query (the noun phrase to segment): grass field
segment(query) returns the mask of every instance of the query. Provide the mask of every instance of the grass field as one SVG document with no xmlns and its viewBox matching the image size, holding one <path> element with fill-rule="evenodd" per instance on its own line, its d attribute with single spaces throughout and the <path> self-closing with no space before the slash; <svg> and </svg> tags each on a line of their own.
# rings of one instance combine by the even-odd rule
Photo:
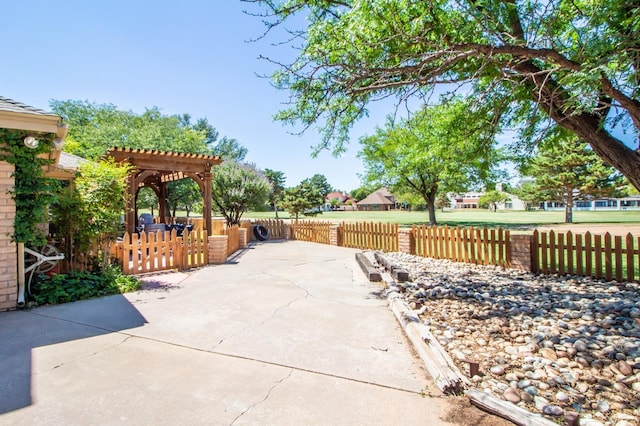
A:
<svg viewBox="0 0 640 426">
<path fill-rule="evenodd" d="M 436 217 L 438 224 L 453 226 L 474 226 L 499 227 L 514 229 L 527 229 L 547 225 L 564 224 L 564 211 L 504 211 L 492 212 L 482 209 L 466 209 L 464 210 L 452 210 L 438 211 Z M 300 217 L 306 219 L 322 220 L 334 222 L 349 221 L 365 221 L 397 223 L 401 225 L 422 224 L 428 224 L 428 216 L 426 211 L 343 211 L 325 212 L 313 218 Z M 574 224 L 635 224 L 640 225 L 640 211 L 574 211 Z M 242 218 L 259 219 L 274 218 L 275 214 L 271 212 L 247 212 Z M 279 212 L 278 216 L 282 219 L 288 219 L 289 215 L 285 212 Z"/>
</svg>

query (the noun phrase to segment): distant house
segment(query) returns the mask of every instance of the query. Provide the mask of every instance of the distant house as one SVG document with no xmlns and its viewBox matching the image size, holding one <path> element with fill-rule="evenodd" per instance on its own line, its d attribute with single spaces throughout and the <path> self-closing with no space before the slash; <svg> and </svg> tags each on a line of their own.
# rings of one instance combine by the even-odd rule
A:
<svg viewBox="0 0 640 426">
<path fill-rule="evenodd" d="M 591 200 L 584 200 L 574 201 L 573 210 L 595 211 L 616 210 L 640 210 L 640 195 L 633 195 L 621 198 L 606 198 Z M 555 210 L 565 210 L 565 204 L 561 202 L 546 201 L 539 204 L 539 209 L 551 211 Z"/>
<path fill-rule="evenodd" d="M 451 204 L 452 208 L 457 209 L 472 209 L 479 208 L 479 200 L 483 193 L 481 192 L 469 192 L 467 193 L 454 195 L 451 200 Z"/>
<path fill-rule="evenodd" d="M 451 207 L 455 209 L 475 209 L 479 208 L 479 199 L 486 193 L 482 192 L 468 192 L 461 194 L 451 194 L 449 197 L 451 203 Z M 495 207 L 499 210 L 526 210 L 526 204 L 515 195 L 506 193 L 510 200 L 500 203 Z"/>
<path fill-rule="evenodd" d="M 334 210 L 332 204 L 332 200 L 337 199 L 338 203 L 336 207 L 339 210 L 355 210 L 355 201 L 348 193 L 336 191 L 329 193 L 325 198 L 325 202 L 324 207 L 325 211 Z"/>
<path fill-rule="evenodd" d="M 396 198 L 390 192 L 387 187 L 383 187 L 370 194 L 365 198 L 357 203 L 358 210 L 371 211 L 382 211 L 394 209 L 396 205 Z"/>
</svg>

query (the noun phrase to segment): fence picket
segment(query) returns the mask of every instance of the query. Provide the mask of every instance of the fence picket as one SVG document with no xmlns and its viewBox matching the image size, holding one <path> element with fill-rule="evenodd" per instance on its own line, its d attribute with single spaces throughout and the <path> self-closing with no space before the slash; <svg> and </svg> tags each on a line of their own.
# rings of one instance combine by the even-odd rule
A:
<svg viewBox="0 0 640 426">
<path fill-rule="evenodd" d="M 635 277 L 634 268 L 634 242 L 632 234 L 628 233 L 626 236 L 626 250 L 625 252 L 626 256 L 626 260 L 627 272 L 626 277 L 628 281 L 633 281 Z M 639 240 L 640 243 L 640 237 Z"/>
<path fill-rule="evenodd" d="M 593 249 L 592 243 L 591 234 L 588 230 L 584 235 L 585 241 L 585 276 L 593 276 L 592 248 Z"/>
<path fill-rule="evenodd" d="M 595 266 L 596 278 L 602 278 L 603 273 L 602 264 L 603 257 L 602 255 L 603 251 L 602 250 L 602 236 L 598 234 L 594 235 Z"/>
<path fill-rule="evenodd" d="M 622 236 L 614 236 L 614 250 L 615 272 L 616 282 L 621 282 L 622 280 Z"/>
<path fill-rule="evenodd" d="M 579 276 L 584 276 L 583 263 L 583 249 L 582 234 L 576 234 L 575 237 L 576 256 L 575 254 L 576 263 L 575 274 Z"/>
</svg>

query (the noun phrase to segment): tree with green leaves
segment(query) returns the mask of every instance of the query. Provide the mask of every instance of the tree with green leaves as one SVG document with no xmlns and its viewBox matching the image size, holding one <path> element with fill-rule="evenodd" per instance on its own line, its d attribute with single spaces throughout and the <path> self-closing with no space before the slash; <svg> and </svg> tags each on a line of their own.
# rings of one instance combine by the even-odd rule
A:
<svg viewBox="0 0 640 426">
<path fill-rule="evenodd" d="M 333 191 L 333 187 L 329 184 L 327 179 L 324 175 L 320 174 L 315 174 L 310 178 L 308 180 L 309 184 L 313 186 L 322 196 L 322 201 L 320 204 L 324 204 L 324 199 L 329 193 Z"/>
<path fill-rule="evenodd" d="M 186 127 L 190 127 L 197 131 L 203 132 L 205 138 L 204 140 L 212 155 L 218 156 L 226 160 L 231 160 L 237 162 L 243 162 L 249 150 L 240 144 L 236 139 L 225 136 L 218 140 L 219 132 L 210 124 L 206 118 L 200 118 L 192 125 L 188 114 L 182 115 L 182 122 Z"/>
<path fill-rule="evenodd" d="M 365 184 L 351 191 L 350 194 L 355 200 L 360 201 L 367 197 L 370 194 L 376 190 L 377 188 L 370 184 Z"/>
<path fill-rule="evenodd" d="M 89 159 L 99 159 L 110 147 L 120 147 L 203 154 L 211 154 L 207 145 L 205 132 L 199 129 L 195 129 L 186 121 L 184 116 L 165 116 L 156 107 L 148 109 L 142 114 L 119 110 L 113 104 L 97 104 L 86 102 L 87 101 L 52 101 L 50 105 L 53 111 L 66 119 L 70 124 L 65 150 L 81 157 Z"/>
<path fill-rule="evenodd" d="M 422 197 L 427 207 L 430 225 L 436 224 L 435 202 L 439 192 L 463 192 L 472 184 L 482 182 L 492 177 L 498 157 L 491 127 L 484 124 L 492 119 L 488 110 L 474 110 L 467 101 L 457 100 L 438 106 L 424 109 L 409 119 L 395 124 L 389 122 L 385 128 L 377 128 L 374 135 L 361 138 L 362 149 L 359 154 L 365 165 L 365 176 L 368 181 L 390 187 L 393 192 L 402 193 L 411 193 Z"/>
<path fill-rule="evenodd" d="M 178 208 L 185 210 L 188 218 L 191 212 L 200 208 L 201 210 L 202 194 L 199 185 L 191 179 L 183 179 L 168 183 L 167 187 L 167 195 L 166 199 L 172 217 L 176 218 L 176 212 Z"/>
<path fill-rule="evenodd" d="M 518 140 L 530 147 L 545 137 L 551 122 L 567 129 L 589 144 L 597 155 L 617 169 L 640 190 L 640 153 L 635 140 L 640 128 L 640 39 L 637 35 L 640 24 L 640 10 L 634 2 L 599 0 L 461 0 L 454 2 L 445 0 L 423 1 L 397 0 L 243 0 L 256 5 L 249 13 L 261 16 L 269 31 L 287 20 L 287 39 L 299 49 L 293 63 L 270 58 L 277 68 L 273 75 L 274 84 L 292 95 L 290 105 L 275 117 L 289 124 L 301 123 L 304 129 L 317 123 L 324 135 L 318 149 L 333 146 L 335 152 L 343 151 L 352 123 L 366 115 L 369 102 L 390 97 L 403 101 L 415 97 L 426 97 L 437 84 L 472 93 L 477 102 L 492 106 L 497 119 L 521 130 Z M 617 124 L 628 130 L 628 139 L 624 140 L 611 130 Z M 295 19 L 299 14 L 305 17 L 304 24 Z"/>
<path fill-rule="evenodd" d="M 156 194 L 151 187 L 143 187 L 138 190 L 136 201 L 136 206 L 145 209 L 149 209 L 152 216 L 155 216 L 154 212 L 159 203 L 158 198 Z"/>
<path fill-rule="evenodd" d="M 124 111 L 111 104 L 94 104 L 87 101 L 51 101 L 51 110 L 63 117 L 71 124 L 65 150 L 84 158 L 93 159 L 100 158 L 110 147 L 121 147 L 213 155 L 219 156 L 226 160 L 242 162 L 249 151 L 235 139 L 224 136 L 220 139 L 217 131 L 204 117 L 192 123 L 190 114 L 164 116 L 157 107 L 149 108 L 142 114 L 136 114 L 130 111 Z"/>
<path fill-rule="evenodd" d="M 213 208 L 224 217 L 228 226 L 239 225 L 241 217 L 248 209 L 263 205 L 267 200 L 270 190 L 269 183 L 265 176 L 253 165 L 247 164 L 240 164 L 230 161 L 226 161 L 217 167 L 212 179 L 212 198 Z"/>
<path fill-rule="evenodd" d="M 611 167 L 603 162 L 588 146 L 585 142 L 580 140 L 565 130 L 557 129 L 554 135 L 539 146 L 538 153 L 529 164 L 520 170 L 523 175 L 532 177 L 534 181 L 534 187 L 530 188 L 539 200 L 560 202 L 565 204 L 565 223 L 573 223 L 573 206 L 576 201 L 611 196 L 616 196 L 618 191 L 624 184 L 622 176 Z"/>
<path fill-rule="evenodd" d="M 285 183 L 285 176 L 283 172 L 270 169 L 264 169 L 264 174 L 271 186 L 271 192 L 269 197 L 269 201 L 275 213 L 275 218 L 278 219 L 278 208 L 279 202 L 285 189 L 284 185 Z"/>
<path fill-rule="evenodd" d="M 81 254 L 85 254 L 92 250 L 98 250 L 95 254 L 100 267 L 104 268 L 109 262 L 110 245 L 115 241 L 121 229 L 121 215 L 125 208 L 127 195 L 126 188 L 127 177 L 130 171 L 130 166 L 126 163 L 117 164 L 111 159 L 98 162 L 86 162 L 80 166 L 78 175 L 73 182 L 60 192 L 57 202 L 52 205 L 52 223 L 65 243 L 64 249 L 66 258 L 73 270 Z"/>
<path fill-rule="evenodd" d="M 480 208 L 486 208 L 496 213 L 498 204 L 506 202 L 510 200 L 509 194 L 498 190 L 492 190 L 483 194 L 479 199 L 478 203 Z"/>
<path fill-rule="evenodd" d="M 544 195 L 537 190 L 536 182 L 530 178 L 525 178 L 518 183 L 511 191 L 512 193 L 525 203 L 527 211 L 533 208 L 538 206 L 540 202 L 545 201 L 545 200 L 540 198 Z"/>
<path fill-rule="evenodd" d="M 300 184 L 295 187 L 286 189 L 284 192 L 281 203 L 282 207 L 289 212 L 290 216 L 294 216 L 296 221 L 298 220 L 300 214 L 315 215 L 312 209 L 316 208 L 323 203 L 324 199 L 323 195 L 317 187 L 311 183 L 310 179 L 305 179 Z"/>
</svg>

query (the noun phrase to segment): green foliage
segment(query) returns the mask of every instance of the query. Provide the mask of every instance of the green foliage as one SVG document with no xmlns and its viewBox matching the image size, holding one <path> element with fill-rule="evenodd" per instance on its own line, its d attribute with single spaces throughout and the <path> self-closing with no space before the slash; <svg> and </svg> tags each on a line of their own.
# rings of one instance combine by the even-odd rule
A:
<svg viewBox="0 0 640 426">
<path fill-rule="evenodd" d="M 486 208 L 493 212 L 497 211 L 497 206 L 498 204 L 506 202 L 510 200 L 510 198 L 508 194 L 504 192 L 496 190 L 492 190 L 487 192 L 479 198 L 479 208 Z"/>
<path fill-rule="evenodd" d="M 113 104 L 96 104 L 87 102 L 67 100 L 68 101 L 51 101 L 51 107 L 54 112 L 66 118 L 70 124 L 65 150 L 84 158 L 93 159 L 100 158 L 110 147 L 128 147 L 142 149 L 152 149 L 164 151 L 218 155 L 226 159 L 243 160 L 248 151 L 234 139 L 224 137 L 218 141 L 218 133 L 204 118 L 192 123 L 189 114 L 164 116 L 157 107 L 149 108 L 142 114 L 119 110 Z"/>
<path fill-rule="evenodd" d="M 54 201 L 58 183 L 56 180 L 44 177 L 43 167 L 50 161 L 37 156 L 50 151 L 54 134 L 34 134 L 16 130 L 0 129 L 0 142 L 5 147 L 0 156 L 0 160 L 5 161 L 15 166 L 13 176 L 15 180 L 14 188 L 10 192 L 16 206 L 16 216 L 14 222 L 14 232 L 11 239 L 31 247 L 43 245 L 46 241 L 46 234 L 37 226 L 48 222 L 47 208 L 50 203 Z M 25 136 L 34 135 L 40 142 L 37 148 L 33 149 L 26 147 L 23 143 Z"/>
<path fill-rule="evenodd" d="M 33 299 L 38 305 L 67 303 L 76 301 L 140 290 L 140 282 L 136 277 L 124 275 L 118 267 L 106 267 L 102 274 L 85 271 L 77 271 L 66 274 L 60 274 L 49 276 L 41 275 L 34 279 L 32 286 Z"/>
<path fill-rule="evenodd" d="M 323 205 L 324 198 L 318 187 L 312 184 L 311 179 L 306 179 L 295 187 L 286 189 L 283 196 L 281 204 L 286 211 L 297 220 L 298 220 L 300 213 L 309 216 L 314 216 L 319 213 L 318 206 Z"/>
<path fill-rule="evenodd" d="M 266 202 L 270 189 L 268 180 L 252 165 L 235 163 L 231 161 L 226 161 L 217 167 L 212 179 L 212 200 L 214 209 L 224 216 L 228 225 L 238 225 L 242 216 L 248 209 L 262 205 Z"/>
<path fill-rule="evenodd" d="M 308 179 L 309 184 L 316 190 L 320 193 L 323 199 L 331 192 L 333 191 L 333 187 L 329 184 L 325 176 L 321 174 L 316 174 Z"/>
<path fill-rule="evenodd" d="M 269 197 L 269 201 L 275 213 L 275 217 L 278 218 L 278 205 L 284 191 L 285 177 L 284 172 L 272 170 L 267 168 L 263 171 L 265 176 L 269 182 L 271 187 L 271 191 Z"/>
<path fill-rule="evenodd" d="M 422 197 L 429 213 L 430 224 L 436 224 L 435 203 L 438 192 L 462 192 L 472 185 L 481 183 L 496 176 L 495 165 L 500 157 L 494 147 L 495 144 L 491 127 L 485 125 L 491 118 L 491 112 L 485 109 L 475 109 L 468 100 L 455 100 L 448 103 L 425 109 L 408 120 L 401 121 L 396 124 L 389 122 L 384 129 L 376 128 L 376 134 L 361 139 L 362 151 L 358 154 L 365 164 L 365 178 L 370 182 L 390 187 L 392 192 Z"/>
<path fill-rule="evenodd" d="M 179 209 L 185 210 L 188 218 L 190 212 L 197 210 L 202 210 L 202 194 L 199 185 L 191 179 L 183 179 L 177 181 L 169 182 L 167 190 L 167 200 L 171 214 L 174 218 L 176 215 L 176 210 Z"/>
<path fill-rule="evenodd" d="M 436 85 L 445 84 L 446 90 L 474 92 L 479 103 L 494 109 L 494 125 L 504 124 L 521 129 L 518 140 L 530 149 L 542 138 L 552 121 L 575 133 L 590 144 L 596 153 L 623 173 L 640 189 L 640 157 L 633 151 L 640 121 L 639 48 L 640 9 L 635 3 L 616 0 L 492 0 L 428 1 L 388 0 L 352 1 L 296 0 L 246 0 L 262 7 L 251 12 L 261 17 L 269 29 L 286 21 L 299 26 L 298 14 L 305 17 L 303 29 L 286 31 L 287 41 L 297 47 L 298 57 L 291 63 L 273 60 L 278 67 L 272 76 L 275 85 L 291 94 L 291 103 L 275 117 L 289 124 L 300 124 L 305 129 L 317 124 L 322 132 L 322 141 L 316 149 L 333 147 L 335 153 L 343 152 L 353 122 L 367 115 L 368 102 L 393 97 L 402 100 L 426 97 Z M 617 123 L 631 134 L 627 146 L 609 130 Z"/>
<path fill-rule="evenodd" d="M 623 179 L 614 169 L 602 162 L 598 156 L 585 143 L 569 133 L 556 128 L 557 132 L 540 145 L 537 156 L 527 165 L 522 168 L 521 173 L 533 178 L 533 184 L 527 189 L 530 193 L 528 197 L 546 201 L 555 201 L 564 203 L 566 207 L 566 223 L 572 222 L 572 209 L 575 201 L 596 198 L 619 195 L 619 189 L 623 184 Z"/>
<path fill-rule="evenodd" d="M 159 203 L 158 197 L 152 188 L 147 186 L 140 188 L 137 195 L 136 204 L 139 208 L 146 209 L 150 210 L 152 217 L 154 214 L 154 209 L 158 207 Z"/>
<path fill-rule="evenodd" d="M 93 250 L 101 266 L 107 265 L 110 245 L 117 237 L 120 230 L 121 215 L 126 205 L 126 182 L 131 167 L 127 164 L 117 164 L 111 159 L 98 162 L 87 162 L 80 166 L 79 173 L 73 184 L 66 187 L 60 192 L 57 203 L 52 204 L 52 223 L 62 239 L 65 243 L 64 252 L 70 263 L 71 269 L 75 268 L 75 263 L 79 256 Z"/>
<path fill-rule="evenodd" d="M 367 197 L 370 194 L 376 190 L 377 188 L 370 184 L 368 184 L 361 186 L 351 191 L 350 194 L 355 200 L 360 201 Z"/>
</svg>

